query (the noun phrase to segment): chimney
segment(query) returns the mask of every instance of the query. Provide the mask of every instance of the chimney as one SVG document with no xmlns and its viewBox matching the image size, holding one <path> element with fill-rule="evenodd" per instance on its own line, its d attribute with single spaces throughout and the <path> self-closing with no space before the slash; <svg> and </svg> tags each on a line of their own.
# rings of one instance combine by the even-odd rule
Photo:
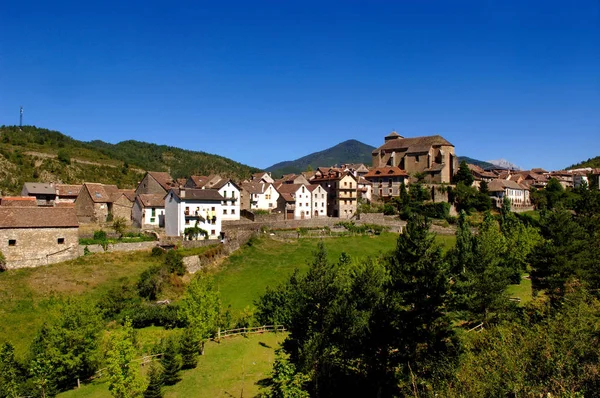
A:
<svg viewBox="0 0 600 398">
<path fill-rule="evenodd" d="M 180 198 L 185 198 L 185 189 L 180 189 L 180 195 L 179 193 Z"/>
</svg>

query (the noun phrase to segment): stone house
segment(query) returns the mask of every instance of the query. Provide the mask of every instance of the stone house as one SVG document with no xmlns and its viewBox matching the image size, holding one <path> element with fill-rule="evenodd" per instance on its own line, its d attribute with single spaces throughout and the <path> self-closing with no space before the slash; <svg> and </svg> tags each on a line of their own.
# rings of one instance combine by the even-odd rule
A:
<svg viewBox="0 0 600 398">
<path fill-rule="evenodd" d="M 78 220 L 83 223 L 99 223 L 106 222 L 109 214 L 112 214 L 114 196 L 119 193 L 116 185 L 107 185 L 95 183 L 84 183 L 75 202 L 75 208 Z"/>
<path fill-rule="evenodd" d="M 369 204 L 372 200 L 373 192 L 372 183 L 369 181 L 363 176 L 358 176 L 357 179 L 358 193 L 359 199 L 365 200 Z"/>
<path fill-rule="evenodd" d="M 344 172 L 339 169 L 330 169 L 327 175 L 317 176 L 311 181 L 312 184 L 319 185 L 328 193 L 327 214 L 330 217 L 350 218 L 356 215 L 358 195 L 358 187 L 357 180 L 351 172 Z"/>
<path fill-rule="evenodd" d="M 271 173 L 269 172 L 259 172 L 252 174 L 252 176 L 251 181 L 256 182 L 261 182 L 273 184 L 275 182 L 273 178 L 271 177 Z"/>
<path fill-rule="evenodd" d="M 191 189 L 187 188 L 175 189 L 169 191 L 165 198 L 165 231 L 167 236 L 185 236 L 185 229 L 197 226 L 208 233 L 208 239 L 219 239 L 221 234 L 222 208 L 221 204 L 224 198 L 215 189 Z"/>
<path fill-rule="evenodd" d="M 309 180 L 303 175 L 302 174 L 298 175 L 294 174 L 288 174 L 284 176 L 280 179 L 275 180 L 274 186 L 275 185 L 276 186 L 280 184 L 303 184 L 307 185 L 309 184 Z"/>
<path fill-rule="evenodd" d="M 240 208 L 243 210 L 266 210 L 270 211 L 276 209 L 279 194 L 272 183 L 267 183 L 259 181 L 251 181 L 241 183 L 240 198 Z"/>
<path fill-rule="evenodd" d="M 279 195 L 277 202 L 277 211 L 285 214 L 285 219 L 311 219 L 312 203 L 312 195 L 308 184 L 279 184 L 276 188 Z"/>
<path fill-rule="evenodd" d="M 408 174 L 403 170 L 398 167 L 379 167 L 371 169 L 364 177 L 364 178 L 372 184 L 373 196 L 383 200 L 388 200 L 394 197 L 399 197 L 402 184 L 407 184 L 408 180 Z"/>
<path fill-rule="evenodd" d="M 165 172 L 147 172 L 135 191 L 135 195 L 146 194 L 159 194 L 166 195 L 170 189 L 179 187 L 178 183 L 173 179 L 169 173 Z"/>
<path fill-rule="evenodd" d="M 132 189 L 119 189 L 118 191 L 112 194 L 112 206 L 109 208 L 114 219 L 118 217 L 125 219 L 128 223 L 132 223 L 132 209 L 134 204 L 135 198 L 135 191 Z"/>
<path fill-rule="evenodd" d="M 54 206 L 56 198 L 56 191 L 52 184 L 48 183 L 26 182 L 23 187 L 21 192 L 21 196 L 31 196 L 36 198 L 37 204 L 39 206 Z"/>
<path fill-rule="evenodd" d="M 472 164 L 468 164 L 468 167 L 474 179 L 473 184 L 478 189 L 482 181 L 484 181 L 488 183 L 497 178 L 497 174 L 493 173 L 494 172 L 484 170 L 484 169 L 477 165 Z"/>
<path fill-rule="evenodd" d="M 78 257 L 79 253 L 78 229 L 79 225 L 74 208 L 60 207 L 8 207 L 0 206 L 0 249 L 6 260 L 6 268 L 10 269 L 40 266 L 68 260 Z"/>
<path fill-rule="evenodd" d="M 458 168 L 458 162 L 453 145 L 445 139 L 439 135 L 405 138 L 394 131 L 384 138 L 384 144 L 372 152 L 372 167 L 379 168 L 388 166 L 398 167 L 411 175 L 422 173 L 426 175 L 426 182 L 433 183 L 450 183 Z"/>
<path fill-rule="evenodd" d="M 56 198 L 55 203 L 74 203 L 83 185 L 65 184 L 56 184 L 54 185 L 56 192 Z"/>
<path fill-rule="evenodd" d="M 136 197 L 132 210 L 132 217 L 133 225 L 139 228 L 163 228 L 165 225 L 165 196 L 160 194 L 141 194 Z"/>
</svg>

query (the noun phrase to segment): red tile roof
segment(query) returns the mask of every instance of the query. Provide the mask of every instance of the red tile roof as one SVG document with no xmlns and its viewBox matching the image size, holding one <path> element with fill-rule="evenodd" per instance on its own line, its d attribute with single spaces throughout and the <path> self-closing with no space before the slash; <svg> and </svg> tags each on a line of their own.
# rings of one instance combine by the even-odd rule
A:
<svg viewBox="0 0 600 398">
<path fill-rule="evenodd" d="M 400 167 L 386 167 L 374 168 L 367 173 L 364 177 L 366 178 L 387 177 L 403 176 L 404 177 L 408 176 L 407 172 L 399 168 Z"/>
<path fill-rule="evenodd" d="M 32 196 L 26 196 L 24 197 L 20 196 L 18 197 L 3 197 L 1 200 L 1 206 L 9 207 L 7 206 L 16 207 L 36 207 L 37 205 L 36 198 Z"/>
<path fill-rule="evenodd" d="M 74 207 L 0 207 L 0 229 L 21 228 L 53 228 L 78 227 L 78 223 L 76 213 Z"/>
</svg>

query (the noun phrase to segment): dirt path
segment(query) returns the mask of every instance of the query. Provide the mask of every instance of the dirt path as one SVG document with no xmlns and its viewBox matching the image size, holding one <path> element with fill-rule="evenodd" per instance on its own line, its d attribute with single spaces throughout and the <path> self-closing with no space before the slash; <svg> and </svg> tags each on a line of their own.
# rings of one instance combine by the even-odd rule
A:
<svg viewBox="0 0 600 398">
<path fill-rule="evenodd" d="M 71 158 L 71 162 L 90 165 L 101 166 L 111 167 L 113 168 L 122 167 L 122 165 L 116 165 L 85 160 L 75 158 Z M 57 158 L 57 155 L 32 151 L 28 151 L 23 154 L 43 158 L 49 158 L 53 159 Z M 144 173 L 144 170 L 138 168 L 130 167 L 131 170 L 140 173 Z"/>
</svg>

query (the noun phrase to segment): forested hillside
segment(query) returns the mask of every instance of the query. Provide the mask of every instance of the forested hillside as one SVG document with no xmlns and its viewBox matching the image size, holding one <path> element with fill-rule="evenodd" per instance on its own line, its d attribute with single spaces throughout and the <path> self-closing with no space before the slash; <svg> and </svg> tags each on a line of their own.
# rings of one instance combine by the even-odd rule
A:
<svg viewBox="0 0 600 398">
<path fill-rule="evenodd" d="M 572 165 L 567 168 L 568 169 L 586 168 L 587 167 L 596 168 L 600 168 L 600 156 L 595 157 L 587 159 L 586 161 L 583 161 L 577 164 Z"/>
<path fill-rule="evenodd" d="M 90 181 L 117 185 L 123 188 L 135 187 L 146 170 L 159 171 L 170 171 L 174 178 L 184 177 L 193 174 L 202 174 L 219 173 L 224 176 L 241 179 L 258 170 L 220 156 L 186 150 L 178 148 L 135 141 L 126 141 L 116 144 L 111 144 L 100 141 L 86 142 L 76 140 L 59 132 L 33 126 L 24 126 L 20 129 L 16 126 L 0 126 L 0 189 L 3 195 L 19 194 L 24 181 L 37 181 L 71 183 L 79 183 Z"/>
</svg>

